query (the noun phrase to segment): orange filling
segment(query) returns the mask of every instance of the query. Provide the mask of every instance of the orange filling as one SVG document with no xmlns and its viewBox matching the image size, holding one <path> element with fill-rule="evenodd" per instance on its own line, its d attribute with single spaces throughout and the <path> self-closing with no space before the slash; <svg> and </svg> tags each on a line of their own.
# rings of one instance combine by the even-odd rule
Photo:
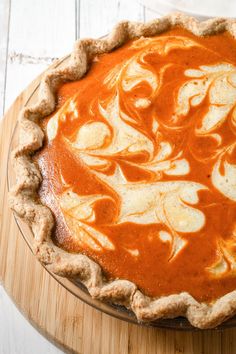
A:
<svg viewBox="0 0 236 354">
<path fill-rule="evenodd" d="M 198 300 L 209 302 L 231 291 L 236 289 L 236 263 L 235 222 L 236 208 L 234 198 L 236 185 L 231 183 L 229 192 L 217 181 L 223 178 L 226 184 L 227 166 L 236 164 L 234 103 L 218 101 L 212 96 L 217 95 L 218 82 L 224 74 L 227 82 L 234 89 L 234 84 L 228 75 L 228 71 L 215 75 L 212 69 L 206 71 L 204 67 L 211 67 L 220 63 L 236 66 L 236 41 L 228 34 L 224 33 L 208 37 L 199 38 L 180 28 L 175 28 L 155 38 L 164 38 L 162 43 L 142 43 L 143 39 L 132 41 L 111 53 L 102 55 L 94 61 L 85 77 L 79 81 L 63 84 L 58 91 L 58 110 L 41 124 L 44 130 L 49 120 L 59 113 L 57 132 L 53 139 L 46 139 L 44 147 L 36 157 L 44 178 L 40 190 L 41 199 L 55 214 L 56 226 L 53 238 L 55 243 L 69 252 L 83 252 L 101 265 L 107 277 L 132 280 L 146 295 L 159 296 L 187 291 Z M 93 218 L 78 221 L 105 236 L 113 247 L 91 247 L 86 243 L 81 242 L 71 230 L 66 218 L 68 211 L 64 211 L 58 199 L 69 190 L 79 197 L 90 196 L 100 196 L 89 206 L 93 212 Z M 152 188 L 157 197 L 164 200 L 162 217 L 158 205 L 142 211 L 142 217 L 127 214 L 124 205 L 130 201 L 124 190 L 137 187 L 137 205 L 142 195 L 139 188 Z M 78 138 L 80 128 L 99 121 L 106 128 L 101 146 L 95 148 L 87 145 L 86 139 L 82 148 Z M 206 187 L 196 187 L 195 201 L 189 200 L 187 194 L 182 199 L 183 189 L 175 195 L 178 205 L 172 210 L 169 204 L 177 191 L 163 192 L 172 181 L 183 188 L 179 181 L 190 182 Z M 176 208 L 190 217 L 194 208 L 200 227 L 194 225 L 195 219 L 185 227 L 184 222 L 178 219 Z M 223 113 L 217 124 L 209 126 L 207 117 L 210 108 L 216 110 L 215 116 Z M 126 186 L 117 187 L 117 183 L 109 183 L 118 169 Z M 122 133 L 120 126 L 115 133 L 113 118 L 118 114 L 125 127 Z M 123 142 L 130 137 L 131 145 L 119 151 L 117 133 Z M 110 104 L 114 105 L 119 94 L 119 112 L 113 111 Z M 159 157 L 163 143 L 169 150 L 163 158 Z M 136 135 L 145 142 L 139 147 L 134 139 Z M 92 163 L 82 159 L 85 155 L 97 161 Z M 136 64 L 131 67 L 125 65 L 134 59 Z M 199 86 L 202 91 L 195 93 L 194 85 Z M 187 93 L 183 88 L 186 83 L 190 85 Z M 176 159 L 181 167 L 179 173 L 175 163 Z M 231 169 L 230 181 L 236 179 Z M 128 133 L 129 126 L 135 134 Z M 197 71 L 188 74 L 189 69 Z M 185 107 L 180 106 L 183 100 Z M 214 180 L 213 171 L 217 174 Z M 153 207 L 153 215 L 149 215 Z"/>
</svg>

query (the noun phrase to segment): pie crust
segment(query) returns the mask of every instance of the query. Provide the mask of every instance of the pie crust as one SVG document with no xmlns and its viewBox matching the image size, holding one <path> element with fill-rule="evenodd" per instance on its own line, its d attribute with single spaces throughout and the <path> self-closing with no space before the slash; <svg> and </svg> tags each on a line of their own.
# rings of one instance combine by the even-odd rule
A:
<svg viewBox="0 0 236 354">
<path fill-rule="evenodd" d="M 47 71 L 40 84 L 38 101 L 34 106 L 24 107 L 20 113 L 19 120 L 20 129 L 18 146 L 12 153 L 13 166 L 16 173 L 16 183 L 10 193 L 10 206 L 32 229 L 34 236 L 34 253 L 41 262 L 47 265 L 48 269 L 60 276 L 77 278 L 86 286 L 92 297 L 103 300 L 121 304 L 132 310 L 140 321 L 152 321 L 162 318 L 173 318 L 179 316 L 185 316 L 193 326 L 200 328 L 213 328 L 236 313 L 236 290 L 231 292 L 220 298 L 211 304 L 197 302 L 189 293 L 184 292 L 177 294 L 155 298 L 151 298 L 143 294 L 134 283 L 127 280 L 118 279 L 111 281 L 106 280 L 99 265 L 83 254 L 71 254 L 56 246 L 51 239 L 51 235 L 54 224 L 54 219 L 49 208 L 41 204 L 37 191 L 42 180 L 39 169 L 32 159 L 32 155 L 43 145 L 44 134 L 38 124 L 41 119 L 54 111 L 56 102 L 55 93 L 58 86 L 62 82 L 79 80 L 88 70 L 91 59 L 98 54 L 109 52 L 131 39 L 143 36 L 153 36 L 166 31 L 176 25 L 183 27 L 197 36 L 216 34 L 226 30 L 236 39 L 236 20 L 217 18 L 203 22 L 199 22 L 195 19 L 182 14 L 176 13 L 157 19 L 146 24 L 125 21 L 117 24 L 111 33 L 106 38 L 97 40 L 89 39 L 80 40 L 76 42 L 69 63 L 61 68 Z"/>
</svg>

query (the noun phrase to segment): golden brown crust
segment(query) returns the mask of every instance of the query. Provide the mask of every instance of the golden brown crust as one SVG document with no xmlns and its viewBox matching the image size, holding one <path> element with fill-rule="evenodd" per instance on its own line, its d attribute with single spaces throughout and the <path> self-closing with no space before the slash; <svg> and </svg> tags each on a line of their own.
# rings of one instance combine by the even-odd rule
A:
<svg viewBox="0 0 236 354">
<path fill-rule="evenodd" d="M 124 304 L 127 307 L 132 309 L 140 321 L 152 321 L 156 319 L 186 316 L 192 325 L 201 328 L 213 328 L 236 313 L 236 290 L 224 296 L 211 305 L 197 302 L 189 293 L 182 293 L 154 299 L 143 295 L 132 282 L 125 280 L 115 280 L 109 282 L 103 277 L 101 267 L 85 255 L 80 254 L 76 255 L 67 253 L 55 245 L 50 238 L 54 222 L 50 209 L 40 203 L 37 193 L 42 178 L 37 166 L 33 163 L 31 155 L 43 145 L 43 133 L 38 124 L 39 120 L 51 113 L 55 107 L 55 92 L 59 82 L 78 80 L 86 73 L 91 58 L 98 54 L 110 51 L 120 46 L 130 39 L 142 36 L 152 36 L 163 32 L 176 25 L 183 27 L 198 36 L 210 35 L 225 30 L 229 31 L 234 38 L 236 38 L 236 21 L 218 18 L 199 23 L 196 19 L 177 13 L 146 23 L 120 22 L 106 38 L 97 40 L 89 39 L 80 40 L 76 42 L 69 64 L 60 69 L 50 70 L 45 74 L 41 82 L 37 105 L 23 108 L 19 116 L 20 130 L 19 144 L 13 153 L 13 163 L 17 179 L 16 184 L 10 193 L 10 204 L 12 209 L 30 225 L 34 235 L 34 251 L 39 260 L 48 266 L 51 271 L 59 275 L 78 278 L 86 285 L 92 297 Z"/>
</svg>

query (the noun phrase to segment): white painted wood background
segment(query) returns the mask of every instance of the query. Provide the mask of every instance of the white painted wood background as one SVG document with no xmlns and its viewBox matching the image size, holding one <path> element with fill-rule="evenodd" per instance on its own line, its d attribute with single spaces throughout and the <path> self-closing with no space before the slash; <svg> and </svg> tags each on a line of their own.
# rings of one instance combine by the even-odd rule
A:
<svg viewBox="0 0 236 354">
<path fill-rule="evenodd" d="M 154 12 L 134 0 L 0 0 L 0 118 L 20 92 L 55 59 L 70 53 L 75 39 L 81 37 L 99 37 L 109 32 L 114 24 L 120 20 L 125 19 L 140 21 L 146 21 L 158 16 L 158 11 Z M 60 353 L 62 352 L 41 336 L 22 316 L 8 297 L 0 284 L 0 354 L 50 354 Z M 184 0 L 176 0 L 176 4 L 182 4 Z"/>
</svg>

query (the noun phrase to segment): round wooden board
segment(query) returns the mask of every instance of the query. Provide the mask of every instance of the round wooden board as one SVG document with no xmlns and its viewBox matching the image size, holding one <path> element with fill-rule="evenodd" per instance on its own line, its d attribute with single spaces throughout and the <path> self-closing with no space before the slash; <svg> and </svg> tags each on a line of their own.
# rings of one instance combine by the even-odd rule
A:
<svg viewBox="0 0 236 354">
<path fill-rule="evenodd" d="M 85 304 L 59 284 L 42 266 L 34 257 L 22 236 L 16 224 L 12 212 L 8 209 L 7 194 L 7 164 L 9 145 L 18 114 L 20 109 L 35 90 L 40 80 L 41 76 L 30 84 L 28 88 L 19 96 L 6 114 L 0 126 L 0 159 L 1 163 L 0 178 L 0 278 L 3 282 L 5 288 L 20 310 L 37 329 L 44 335 L 65 351 L 71 353 L 94 354 L 170 354 L 174 353 L 191 354 L 228 354 L 236 352 L 236 329 L 204 331 L 178 331 L 139 326 L 116 319 Z M 53 66 L 59 65 L 57 61 Z"/>
</svg>

